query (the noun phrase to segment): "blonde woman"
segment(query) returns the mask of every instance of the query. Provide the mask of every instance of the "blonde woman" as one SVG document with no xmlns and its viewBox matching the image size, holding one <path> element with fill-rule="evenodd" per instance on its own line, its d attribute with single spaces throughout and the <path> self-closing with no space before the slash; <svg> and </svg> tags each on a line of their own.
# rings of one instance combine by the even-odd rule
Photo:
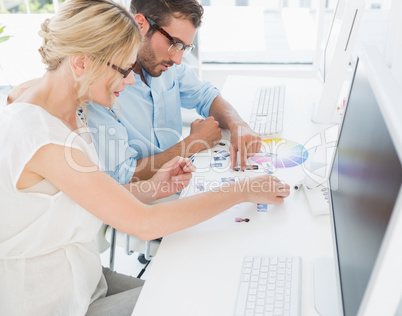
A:
<svg viewBox="0 0 402 316">
<path fill-rule="evenodd" d="M 97 167 L 98 158 L 85 124 L 77 115 L 77 108 L 87 102 L 95 102 L 108 108 L 115 102 L 114 98 L 128 85 L 134 84 L 133 68 L 141 38 L 138 27 L 130 14 L 120 6 L 106 0 L 68 0 L 54 17 L 43 24 L 40 34 L 45 41 L 40 51 L 48 70 L 43 77 L 32 82 L 13 102 L 0 110 L 0 299 L 0 315 L 130 315 L 144 281 L 120 275 L 110 275 L 109 271 L 102 272 L 100 259 L 94 239 L 103 221 L 125 233 L 134 235 L 144 240 L 151 240 L 197 224 L 241 202 L 281 203 L 289 193 L 289 186 L 270 176 L 262 176 L 245 183 L 235 183 L 197 196 L 163 204 L 149 205 L 144 203 L 170 195 L 183 189 L 189 182 L 194 167 L 185 159 L 177 157 L 165 164 L 159 172 L 150 180 L 123 187 Z"/>
</svg>

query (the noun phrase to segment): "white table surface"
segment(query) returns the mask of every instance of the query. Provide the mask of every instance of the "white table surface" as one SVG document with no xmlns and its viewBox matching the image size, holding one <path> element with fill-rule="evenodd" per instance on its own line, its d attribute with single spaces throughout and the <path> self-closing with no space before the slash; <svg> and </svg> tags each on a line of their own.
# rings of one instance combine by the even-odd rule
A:
<svg viewBox="0 0 402 316">
<path fill-rule="evenodd" d="M 281 206 L 269 206 L 268 212 L 257 212 L 256 204 L 248 203 L 239 204 L 203 223 L 164 237 L 157 254 L 153 261 L 152 268 L 133 313 L 134 316 L 158 316 L 162 315 L 189 316 L 218 316 L 233 315 L 243 255 L 293 255 L 302 257 L 302 315 L 309 316 L 318 315 L 314 308 L 313 267 L 315 260 L 324 257 L 333 257 L 332 235 L 329 215 L 313 216 L 308 208 L 303 192 L 292 190 L 291 194 Z M 324 132 L 328 126 L 313 124 L 310 120 L 312 105 L 319 90 L 317 83 L 306 80 L 285 78 L 284 82 L 288 85 L 285 106 L 286 112 L 283 137 L 307 146 L 314 139 L 325 136 Z M 209 168 L 213 152 L 210 150 L 198 155 L 195 162 L 198 171 L 193 174 L 192 182 L 184 195 L 194 194 L 194 183 L 201 183 L 207 187 L 221 182 L 221 178 L 229 176 L 242 178 L 257 175 L 260 171 L 233 172 L 225 165 L 219 170 Z M 251 77 L 247 79 L 233 76 L 228 79 L 222 93 L 237 109 L 253 96 L 255 84 L 273 83 L 281 82 L 281 78 L 271 79 Z M 275 175 L 292 186 L 304 177 L 306 165 L 276 170 Z M 235 217 L 247 217 L 251 221 L 238 223 L 234 221 Z M 226 147 L 217 145 L 215 149 L 219 150 Z"/>
</svg>

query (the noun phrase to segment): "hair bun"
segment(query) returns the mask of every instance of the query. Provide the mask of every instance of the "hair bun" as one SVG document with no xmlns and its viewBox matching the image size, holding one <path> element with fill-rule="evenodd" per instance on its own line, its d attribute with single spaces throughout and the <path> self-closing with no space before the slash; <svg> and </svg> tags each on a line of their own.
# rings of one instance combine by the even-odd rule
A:
<svg viewBox="0 0 402 316">
<path fill-rule="evenodd" d="M 41 46 L 38 50 L 42 58 L 42 62 L 47 65 L 48 64 L 47 61 L 46 54 L 45 50 L 43 46 Z"/>
<path fill-rule="evenodd" d="M 44 40 L 45 42 L 50 39 L 49 29 L 48 27 L 50 20 L 51 19 L 46 19 L 41 25 L 41 29 L 38 33 Z"/>
<path fill-rule="evenodd" d="M 51 45 L 51 37 L 49 33 L 49 29 L 48 24 L 49 26 L 50 19 L 46 19 L 41 25 L 41 29 L 38 33 L 43 39 L 43 44 L 38 50 L 42 58 L 42 62 L 47 65 L 49 65 L 49 57 L 47 53 L 48 49 L 48 46 Z"/>
</svg>

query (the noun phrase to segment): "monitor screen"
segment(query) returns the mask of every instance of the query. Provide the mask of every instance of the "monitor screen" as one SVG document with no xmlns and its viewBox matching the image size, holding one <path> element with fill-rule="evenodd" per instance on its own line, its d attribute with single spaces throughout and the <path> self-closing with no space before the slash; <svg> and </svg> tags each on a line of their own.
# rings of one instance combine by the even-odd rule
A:
<svg viewBox="0 0 402 316">
<path fill-rule="evenodd" d="M 401 186 L 402 176 L 401 162 L 398 156 L 369 81 L 362 64 L 358 63 L 356 69 L 340 134 L 336 153 L 330 176 L 332 215 L 340 285 L 343 310 L 345 316 L 356 316 L 358 311 L 378 254 Z"/>
</svg>

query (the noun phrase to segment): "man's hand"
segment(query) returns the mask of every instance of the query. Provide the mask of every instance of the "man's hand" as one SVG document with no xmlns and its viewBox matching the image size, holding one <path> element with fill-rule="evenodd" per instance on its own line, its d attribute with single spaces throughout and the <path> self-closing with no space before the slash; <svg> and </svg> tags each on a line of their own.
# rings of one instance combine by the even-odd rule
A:
<svg viewBox="0 0 402 316">
<path fill-rule="evenodd" d="M 241 166 L 241 170 L 245 170 L 247 162 L 247 158 L 252 156 L 259 152 L 261 147 L 261 137 L 256 133 L 246 124 L 242 125 L 238 125 L 234 127 L 230 130 L 231 136 L 230 156 L 231 158 L 231 168 L 233 169 L 237 162 L 237 152 L 239 152 L 240 162 Z"/>
<path fill-rule="evenodd" d="M 171 195 L 181 191 L 189 184 L 192 177 L 192 173 L 191 172 L 195 171 L 195 167 L 192 164 L 188 158 L 184 158 L 177 156 L 163 165 L 153 177 L 149 180 L 152 188 L 155 188 L 155 193 L 156 199 L 160 199 Z"/>
<path fill-rule="evenodd" d="M 231 169 L 237 164 L 237 152 L 239 152 L 241 166 L 241 170 L 245 169 L 248 157 L 252 156 L 260 151 L 261 145 L 261 137 L 252 130 L 245 121 L 241 119 L 239 115 L 230 103 L 218 95 L 213 101 L 209 113 L 214 116 L 219 123 L 221 128 L 230 130 L 231 136 L 231 145 L 230 149 L 231 163 Z"/>
<path fill-rule="evenodd" d="M 219 123 L 211 116 L 205 119 L 198 119 L 191 123 L 191 127 L 190 136 L 193 140 L 188 146 L 190 152 L 198 152 L 202 150 L 212 148 L 220 141 L 222 137 L 221 130 L 219 127 Z"/>
</svg>

